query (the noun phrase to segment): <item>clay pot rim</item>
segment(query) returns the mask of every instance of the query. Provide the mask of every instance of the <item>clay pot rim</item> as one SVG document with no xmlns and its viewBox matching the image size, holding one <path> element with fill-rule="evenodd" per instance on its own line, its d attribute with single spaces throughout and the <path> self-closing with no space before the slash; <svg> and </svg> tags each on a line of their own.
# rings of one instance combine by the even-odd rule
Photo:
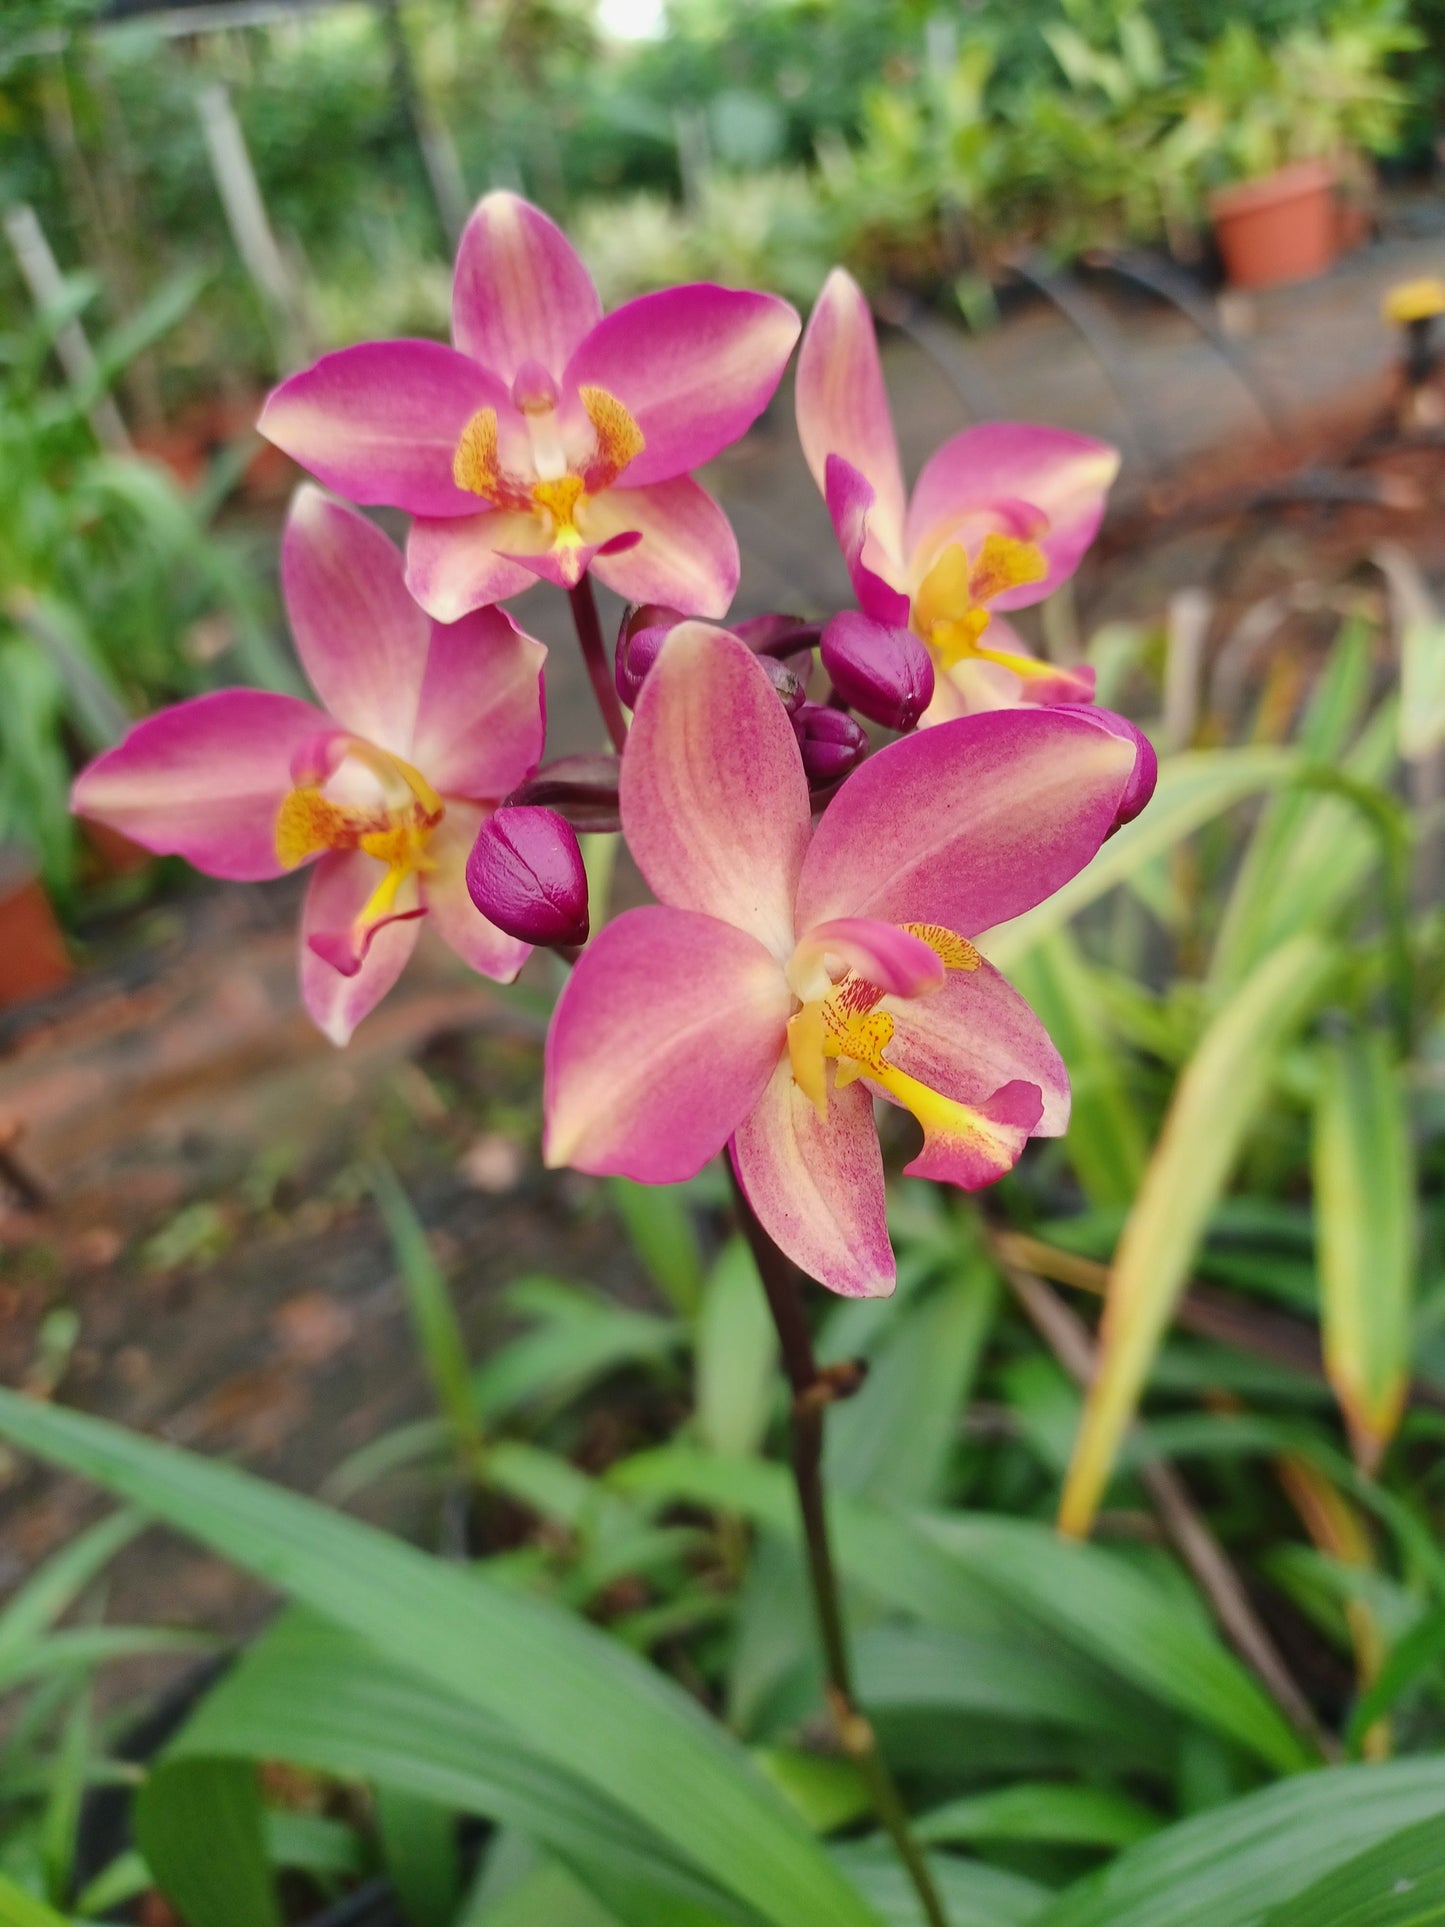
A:
<svg viewBox="0 0 1445 1927">
<path fill-rule="evenodd" d="M 1328 159 L 1316 158 L 1291 163 L 1266 176 L 1246 181 L 1215 191 L 1209 198 L 1209 212 L 1214 219 L 1227 219 L 1234 215 L 1260 211 L 1278 203 L 1333 189 L 1336 183 L 1336 169 Z"/>
</svg>

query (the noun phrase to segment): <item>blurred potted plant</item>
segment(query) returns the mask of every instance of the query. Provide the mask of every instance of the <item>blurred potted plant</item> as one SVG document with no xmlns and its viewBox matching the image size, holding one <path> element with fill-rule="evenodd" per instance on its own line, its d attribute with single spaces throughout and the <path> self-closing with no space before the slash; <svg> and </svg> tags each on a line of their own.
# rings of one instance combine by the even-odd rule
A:
<svg viewBox="0 0 1445 1927">
<path fill-rule="evenodd" d="M 1208 191 L 1207 206 L 1230 283 L 1241 288 L 1257 288 L 1310 278 L 1330 266 L 1339 242 L 1338 190 L 1342 181 L 1359 183 L 1365 153 L 1380 151 L 1392 142 L 1408 103 L 1408 91 L 1387 72 L 1390 57 L 1419 44 L 1413 30 L 1401 24 L 1395 0 L 1369 0 L 1319 27 L 1299 27 L 1270 47 L 1245 23 L 1234 21 L 1204 54 L 1180 123 L 1166 143 L 1171 164 L 1197 177 Z"/>
</svg>

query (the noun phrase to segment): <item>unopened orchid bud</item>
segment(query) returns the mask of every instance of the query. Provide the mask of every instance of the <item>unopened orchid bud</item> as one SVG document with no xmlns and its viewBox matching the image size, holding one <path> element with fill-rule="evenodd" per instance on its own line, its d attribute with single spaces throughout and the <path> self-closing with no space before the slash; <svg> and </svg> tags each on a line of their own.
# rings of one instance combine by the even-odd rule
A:
<svg viewBox="0 0 1445 1927">
<path fill-rule="evenodd" d="M 629 608 L 625 613 L 618 634 L 615 653 L 614 680 L 618 696 L 626 707 L 634 710 L 643 684 L 669 632 L 686 618 L 679 612 L 665 605 L 643 604 Z"/>
<path fill-rule="evenodd" d="M 845 711 L 806 701 L 793 713 L 792 720 L 810 787 L 820 788 L 838 781 L 863 759 L 869 748 L 867 736 L 856 720 Z"/>
<path fill-rule="evenodd" d="M 927 648 L 909 629 L 881 623 L 857 611 L 836 614 L 823 630 L 820 649 L 821 662 L 838 694 L 851 709 L 884 727 L 899 731 L 912 731 L 934 697 L 934 667 Z"/>
<path fill-rule="evenodd" d="M 790 658 L 801 652 L 807 652 L 817 645 L 821 626 L 782 612 L 771 612 L 729 624 L 730 631 L 755 654 L 781 659 Z"/>
<path fill-rule="evenodd" d="M 497 810 L 482 826 L 467 863 L 466 883 L 475 907 L 495 926 L 519 940 L 538 945 L 579 945 L 587 940 L 589 925 L 587 881 L 577 838 L 570 825 L 556 811 L 538 806 L 505 806 Z"/>
<path fill-rule="evenodd" d="M 576 830 L 595 832 L 620 831 L 619 788 L 621 764 L 618 756 L 604 753 L 583 753 L 562 757 L 538 769 L 512 792 L 507 806 L 542 805 L 558 813 Z"/>
</svg>

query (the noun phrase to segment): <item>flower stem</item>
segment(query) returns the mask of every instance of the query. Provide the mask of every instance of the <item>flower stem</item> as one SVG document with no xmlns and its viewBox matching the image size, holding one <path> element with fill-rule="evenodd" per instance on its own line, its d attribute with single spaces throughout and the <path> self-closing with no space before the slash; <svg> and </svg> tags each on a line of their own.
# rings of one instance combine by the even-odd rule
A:
<svg viewBox="0 0 1445 1927">
<path fill-rule="evenodd" d="M 784 1369 L 792 1389 L 791 1428 L 792 1466 L 803 1526 L 810 1582 L 824 1660 L 825 1695 L 840 1747 L 859 1769 L 877 1819 L 889 1836 L 915 1889 L 929 1927 L 948 1927 L 948 1921 L 922 1849 L 914 1835 L 906 1807 L 878 1748 L 874 1728 L 855 1698 L 848 1644 L 827 1524 L 822 1468 L 825 1416 L 830 1403 L 859 1389 L 864 1375 L 857 1363 L 819 1370 L 797 1286 L 798 1272 L 761 1226 L 727 1160 L 741 1225 L 755 1260 L 778 1334 Z"/>
<path fill-rule="evenodd" d="M 590 576 L 584 574 L 568 595 L 578 639 L 596 700 L 613 746 L 620 755 L 627 741 L 627 727 L 607 659 L 607 653 Z"/>
</svg>

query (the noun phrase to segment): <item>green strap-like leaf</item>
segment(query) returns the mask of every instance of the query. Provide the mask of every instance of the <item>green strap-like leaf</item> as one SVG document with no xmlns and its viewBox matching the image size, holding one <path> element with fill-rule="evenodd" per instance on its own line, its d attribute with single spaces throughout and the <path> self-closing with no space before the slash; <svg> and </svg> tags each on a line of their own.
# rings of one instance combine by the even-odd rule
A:
<svg viewBox="0 0 1445 1927">
<path fill-rule="evenodd" d="M 133 1807 L 136 1842 L 156 1882 L 191 1927 L 281 1927 L 281 1918 L 268 1863 L 264 1818 L 254 1766 L 248 1762 L 186 1758 L 163 1763 L 149 1774 Z"/>
<path fill-rule="evenodd" d="M 15 1444 L 92 1478 L 377 1645 L 384 1653 L 514 1727 L 531 1748 L 600 1789 L 778 1927 L 877 1927 L 872 1912 L 742 1753 L 673 1683 L 593 1628 L 546 1604 L 446 1565 L 362 1523 L 228 1467 L 137 1436 L 101 1420 L 0 1391 L 0 1432 Z"/>
<path fill-rule="evenodd" d="M 1121 1443 L 1135 1412 L 1153 1357 L 1180 1295 L 1210 1213 L 1218 1201 L 1269 1082 L 1279 1048 L 1301 1024 L 1335 968 L 1335 952 L 1322 938 L 1301 934 L 1264 961 L 1207 1029 L 1176 1088 L 1158 1143 L 1115 1253 L 1102 1327 L 1099 1366 L 1089 1394 L 1060 1508 L 1060 1524 L 1071 1533 L 1087 1533 L 1106 1487 Z"/>
</svg>

